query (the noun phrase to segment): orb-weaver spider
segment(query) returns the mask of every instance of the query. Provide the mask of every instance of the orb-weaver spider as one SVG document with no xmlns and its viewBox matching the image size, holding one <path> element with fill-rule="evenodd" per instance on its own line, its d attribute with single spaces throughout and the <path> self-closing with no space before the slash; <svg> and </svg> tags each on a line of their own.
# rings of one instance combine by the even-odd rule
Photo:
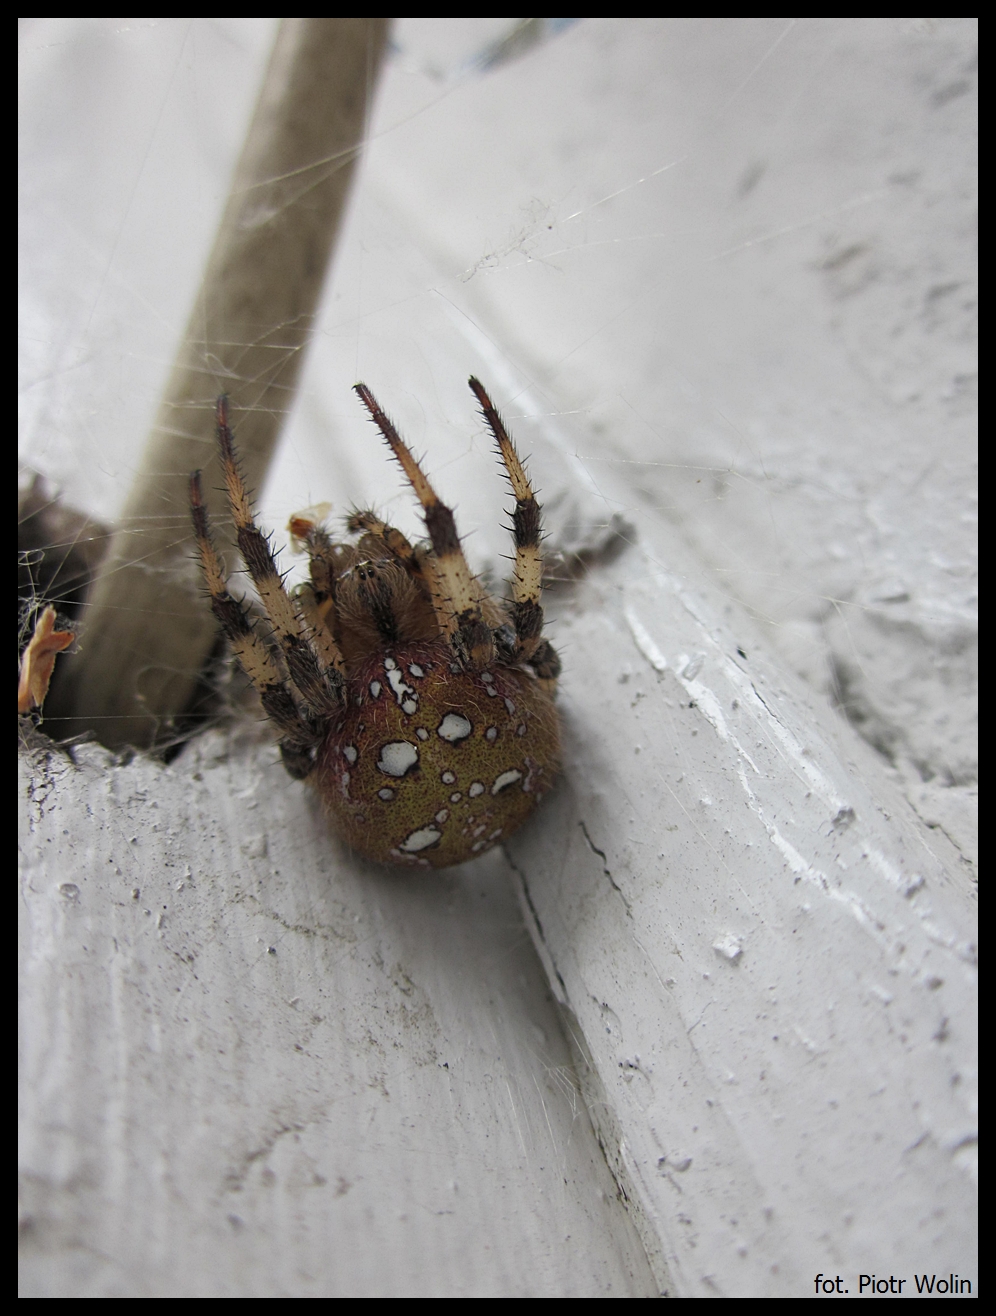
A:
<svg viewBox="0 0 996 1316">
<path fill-rule="evenodd" d="M 561 662 L 543 634 L 540 507 L 504 424 L 479 380 L 469 380 L 497 445 L 516 499 L 513 523 L 515 562 L 509 603 L 494 600 L 471 571 L 462 552 L 451 509 L 441 502 L 418 462 L 365 385 L 354 388 L 399 462 L 422 506 L 429 542 L 415 546 L 371 511 L 354 512 L 346 522 L 353 544 L 335 543 L 321 525 L 303 516 L 293 519 L 289 529 L 308 549 L 311 580 L 292 595 L 285 590 L 266 536 L 258 529 L 239 468 L 224 397 L 217 405 L 217 436 L 239 549 L 272 625 L 273 645 L 259 635 L 244 605 L 231 595 L 211 537 L 198 471 L 191 476 L 190 495 L 196 540 L 213 610 L 279 735 L 282 758 L 290 774 L 314 783 L 340 835 L 361 854 L 380 862 L 440 868 L 473 858 L 515 831 L 550 787 L 559 768 L 559 726 L 553 696 Z"/>
</svg>

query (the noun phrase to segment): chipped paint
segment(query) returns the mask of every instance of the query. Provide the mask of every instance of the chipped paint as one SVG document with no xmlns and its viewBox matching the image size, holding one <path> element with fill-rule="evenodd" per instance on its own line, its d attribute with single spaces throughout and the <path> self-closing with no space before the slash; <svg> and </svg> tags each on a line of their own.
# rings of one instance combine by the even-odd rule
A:
<svg viewBox="0 0 996 1316">
<path fill-rule="evenodd" d="M 697 673 L 704 664 L 680 654 L 672 668 L 632 609 L 627 608 L 624 615 L 637 647 L 655 670 L 662 673 L 670 669 L 722 740 L 726 741 L 757 777 L 761 775 L 756 763 L 730 728 L 715 692 L 700 680 L 688 678 L 686 674 L 693 665 Z M 836 817 L 849 809 L 824 773 L 812 762 L 799 742 L 773 715 L 740 668 L 723 656 L 723 674 L 738 691 L 744 704 L 749 707 Z M 738 776 L 751 808 L 761 821 L 769 838 L 797 877 L 811 883 L 827 897 L 846 908 L 860 925 L 880 940 L 881 920 L 854 894 L 832 884 L 825 874 L 808 863 L 765 815 L 743 769 L 738 767 Z M 891 877 L 894 886 L 898 879 Z"/>
</svg>

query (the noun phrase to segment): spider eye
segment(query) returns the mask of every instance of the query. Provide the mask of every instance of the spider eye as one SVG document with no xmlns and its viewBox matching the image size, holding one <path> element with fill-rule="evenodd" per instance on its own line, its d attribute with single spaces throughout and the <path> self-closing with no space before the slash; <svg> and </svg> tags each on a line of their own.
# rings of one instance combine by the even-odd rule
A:
<svg viewBox="0 0 996 1316">
<path fill-rule="evenodd" d="M 368 579 L 389 569 L 392 565 L 389 561 L 380 559 L 366 559 L 352 565 L 341 573 L 340 579 L 344 580 L 354 576 L 362 580 Z"/>
</svg>

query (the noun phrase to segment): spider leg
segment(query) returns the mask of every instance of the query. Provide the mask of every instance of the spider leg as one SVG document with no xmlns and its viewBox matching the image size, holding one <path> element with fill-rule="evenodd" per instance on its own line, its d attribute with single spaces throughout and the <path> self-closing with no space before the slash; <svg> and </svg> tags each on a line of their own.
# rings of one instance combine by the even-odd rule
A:
<svg viewBox="0 0 996 1316">
<path fill-rule="evenodd" d="M 475 377 L 470 377 L 469 384 L 481 406 L 484 418 L 494 437 L 516 499 L 513 523 L 515 562 L 512 580 L 512 620 L 517 642 L 517 659 L 530 663 L 545 679 L 553 679 L 559 672 L 559 660 L 548 642 L 542 642 L 543 613 L 540 601 L 542 584 L 541 527 L 541 511 L 521 461 L 500 417 L 485 389 Z M 552 659 L 557 666 L 551 677 L 546 675 Z"/>
<path fill-rule="evenodd" d="M 559 655 L 548 640 L 542 640 L 535 650 L 532 657 L 528 660 L 528 664 L 536 674 L 541 684 L 552 691 L 561 673 L 562 665 Z"/>
<path fill-rule="evenodd" d="M 351 513 L 346 522 L 347 530 L 353 533 L 362 531 L 371 536 L 386 548 L 389 554 L 398 561 L 412 574 L 421 575 L 421 569 L 416 557 L 415 550 L 406 537 L 397 529 L 388 525 L 372 511 L 356 511 Z"/>
<path fill-rule="evenodd" d="M 334 550 L 329 536 L 322 526 L 302 515 L 291 517 L 288 527 L 293 539 L 303 543 L 308 551 L 311 582 L 302 586 L 296 591 L 294 601 L 308 629 L 311 641 L 321 664 L 327 672 L 335 670 L 341 678 L 345 678 L 345 662 L 333 634 L 335 612 L 332 585 Z"/>
<path fill-rule="evenodd" d="M 195 536 L 201 565 L 210 596 L 212 609 L 241 667 L 259 694 L 265 712 L 281 732 L 281 753 L 292 776 L 305 777 L 311 769 L 311 751 L 321 738 L 321 733 L 302 716 L 266 645 L 255 632 L 243 605 L 230 594 L 213 542 L 206 508 L 203 502 L 200 471 L 190 476 L 190 504 Z"/>
<path fill-rule="evenodd" d="M 459 660 L 477 669 L 485 667 L 494 660 L 495 652 L 491 629 L 484 620 L 475 581 L 461 549 L 452 510 L 441 502 L 416 459 L 366 386 L 358 383 L 354 389 L 392 450 L 420 501 L 433 551 L 431 568 L 426 575 L 434 612 L 441 631 L 448 639 Z M 429 565 L 429 559 L 422 559 L 423 569 Z"/>
<path fill-rule="evenodd" d="M 267 539 L 256 526 L 247 492 L 239 468 L 227 416 L 227 399 L 221 397 L 217 406 L 217 434 L 226 486 L 237 534 L 238 547 L 269 617 L 295 687 L 311 713 L 320 717 L 334 712 L 342 703 L 341 657 L 330 666 L 319 662 L 294 603 L 285 590 Z M 324 648 L 335 648 L 334 641 L 329 633 Z"/>
</svg>

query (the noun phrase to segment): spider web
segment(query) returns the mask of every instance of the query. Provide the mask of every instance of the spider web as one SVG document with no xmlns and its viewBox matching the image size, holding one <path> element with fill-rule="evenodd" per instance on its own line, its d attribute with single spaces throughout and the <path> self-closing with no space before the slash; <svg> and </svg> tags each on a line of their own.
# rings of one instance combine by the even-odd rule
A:
<svg viewBox="0 0 996 1316">
<path fill-rule="evenodd" d="M 679 523 L 719 588 L 751 611 L 788 663 L 841 708 L 903 778 L 914 804 L 970 851 L 976 673 L 972 417 L 974 281 L 972 258 L 974 27 L 970 20 L 402 20 L 397 25 L 355 194 L 284 441 L 258 505 L 262 522 L 279 533 L 298 509 L 329 500 L 335 515 L 371 502 L 410 535 L 421 532 L 412 501 L 349 392 L 358 377 L 373 388 L 455 508 L 473 565 L 500 572 L 509 547 L 499 511 L 509 503 L 465 382 L 475 372 L 495 394 L 545 496 L 553 546 L 594 554 L 636 506 Z M 201 273 L 273 37 L 273 20 L 22 19 L 22 227 L 20 459 L 88 517 L 112 523 L 129 486 Z M 623 478 L 630 502 L 604 496 L 606 473 Z"/>
</svg>

